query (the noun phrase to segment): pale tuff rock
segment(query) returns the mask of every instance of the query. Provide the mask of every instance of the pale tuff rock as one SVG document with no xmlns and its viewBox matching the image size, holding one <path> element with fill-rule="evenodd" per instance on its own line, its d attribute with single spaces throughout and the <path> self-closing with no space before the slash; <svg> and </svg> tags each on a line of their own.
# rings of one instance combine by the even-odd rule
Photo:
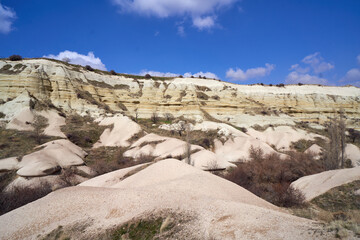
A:
<svg viewBox="0 0 360 240">
<path fill-rule="evenodd" d="M 9 157 L 11 158 L 1 159 L 0 162 L 0 172 L 7 171 L 9 171 L 17 169 L 18 161 L 16 157 Z"/>
<path fill-rule="evenodd" d="M 270 145 L 274 145 L 277 149 L 282 151 L 286 150 L 290 150 L 290 147 L 293 142 L 296 142 L 302 139 L 307 140 L 315 140 L 316 137 L 323 138 L 323 136 L 316 134 L 307 132 L 303 130 L 287 126 L 280 126 L 278 127 L 268 127 L 264 132 L 257 131 L 251 128 L 247 132 L 247 134 L 266 143 Z"/>
<path fill-rule="evenodd" d="M 32 59 L 14 62 L 0 60 L 0 99 L 5 101 L 9 98 L 17 97 L 25 90 L 41 101 L 49 100 L 57 107 L 70 112 L 74 111 L 80 114 L 91 114 L 94 118 L 105 113 L 104 106 L 108 106 L 113 111 L 126 112 L 126 114 L 134 116 L 136 110 L 140 118 L 148 118 L 156 111 L 161 117 L 164 113 L 169 113 L 176 117 L 184 116 L 199 120 L 208 118 L 209 116 L 223 121 L 227 121 L 239 127 L 247 127 L 255 125 L 279 124 L 293 125 L 299 121 L 319 122 L 321 124 L 333 115 L 334 110 L 343 108 L 347 117 L 347 126 L 360 129 L 360 123 L 356 121 L 360 116 L 360 89 L 355 87 L 337 87 L 310 85 L 288 85 L 284 87 L 239 85 L 210 79 L 177 78 L 162 80 L 133 79 L 122 76 L 116 76 L 97 71 L 93 72 L 87 71 L 81 67 L 43 59 Z M 21 66 L 15 72 L 15 65 Z"/>
<path fill-rule="evenodd" d="M 204 170 L 212 170 L 227 169 L 231 167 L 236 167 L 236 165 L 229 162 L 225 159 L 218 156 L 212 152 L 207 150 L 201 150 L 191 155 L 191 164 L 195 167 Z M 182 160 L 185 162 L 186 158 Z"/>
<path fill-rule="evenodd" d="M 323 148 L 322 148 L 316 144 L 313 144 L 313 145 L 309 147 L 309 148 L 304 151 L 304 153 L 312 153 L 317 155 L 321 154 L 321 153 L 323 150 Z"/>
<path fill-rule="evenodd" d="M 97 143 L 95 143 L 93 147 L 96 148 L 103 146 L 108 146 L 108 147 L 112 146 L 127 147 L 131 144 L 128 140 L 136 134 L 140 133 L 142 130 L 140 126 L 136 123 L 127 117 L 122 115 L 118 115 L 113 117 L 106 117 L 98 123 L 100 124 L 98 125 L 105 126 L 113 125 L 113 127 L 105 129 Z"/>
<path fill-rule="evenodd" d="M 291 184 L 291 186 L 301 191 L 305 196 L 305 200 L 309 201 L 318 196 L 328 191 L 333 188 L 356 180 L 360 180 L 360 167 L 353 168 L 343 169 L 327 171 L 316 174 L 303 177 L 297 180 Z"/>
<path fill-rule="evenodd" d="M 0 217 L 0 239 L 32 239 L 44 236 L 61 225 L 65 229 L 77 223 L 86 223 L 86 231 L 81 228 L 73 228 L 71 238 L 88 239 L 93 238 L 125 223 L 130 220 L 146 216 L 146 213 L 175 212 L 177 217 L 187 213 L 192 221 L 182 223 L 180 231 L 186 228 L 188 238 L 195 239 L 207 239 L 211 238 L 222 239 L 314 239 L 314 229 L 319 230 L 315 223 L 309 220 L 292 216 L 237 185 L 211 174 L 192 167 L 177 160 L 170 159 L 158 162 L 133 175 L 115 184 L 119 176 L 113 175 L 113 181 L 109 178 L 101 180 L 89 187 L 81 186 L 67 188 L 56 191 L 36 201 L 8 213 Z M 324 235 L 316 235 L 317 239 L 329 239 L 329 235 L 325 232 Z M 183 238 L 180 232 L 179 239 Z M 274 222 L 278 223 L 274 228 Z"/>
<path fill-rule="evenodd" d="M 360 166 L 360 149 L 356 146 L 352 144 L 346 144 L 345 151 L 345 156 L 346 158 L 351 160 L 353 166 Z"/>
<path fill-rule="evenodd" d="M 82 158 L 86 156 L 86 152 L 85 152 L 79 147 L 67 140 L 56 140 L 44 144 L 40 146 L 41 150 L 35 152 L 24 156 L 18 164 L 17 163 L 16 169 L 20 169 L 16 173 L 21 176 L 28 177 L 43 176 L 51 174 L 57 171 L 61 168 L 66 168 L 71 166 L 80 165 L 84 164 Z"/>
<path fill-rule="evenodd" d="M 65 125 L 65 118 L 59 115 L 56 111 L 52 110 L 48 111 L 42 111 L 38 113 L 40 115 L 46 118 L 47 120 L 47 126 L 44 130 L 43 133 L 46 135 L 51 136 L 55 136 L 63 138 L 66 138 L 65 134 L 61 131 L 61 126 Z"/>
<path fill-rule="evenodd" d="M 249 150 L 251 147 L 256 148 L 260 148 L 264 154 L 279 154 L 281 159 L 286 157 L 286 155 L 277 152 L 271 147 L 267 144 L 255 138 L 248 136 L 243 136 L 241 137 L 237 137 L 231 138 L 224 142 L 224 143 L 218 140 L 215 140 L 215 149 L 214 151 L 218 159 L 219 158 L 225 160 L 229 162 L 238 162 L 245 161 L 249 160 L 249 154 L 250 156 Z"/>
<path fill-rule="evenodd" d="M 126 176 L 126 175 L 135 170 L 140 169 L 150 164 L 146 163 L 145 164 L 141 164 L 127 168 L 121 169 L 108 173 L 98 176 L 83 182 L 79 184 L 79 186 L 94 187 L 100 187 L 111 188 L 123 180 Z"/>
</svg>

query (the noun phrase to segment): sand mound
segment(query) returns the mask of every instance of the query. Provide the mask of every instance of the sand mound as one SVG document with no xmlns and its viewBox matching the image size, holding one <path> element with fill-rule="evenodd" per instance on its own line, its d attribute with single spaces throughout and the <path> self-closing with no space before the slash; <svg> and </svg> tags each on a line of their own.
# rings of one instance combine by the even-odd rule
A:
<svg viewBox="0 0 360 240">
<path fill-rule="evenodd" d="M 30 124 L 33 123 L 35 115 L 34 114 L 30 109 L 31 108 L 23 108 L 19 113 L 14 116 L 6 126 L 7 129 L 15 129 L 21 131 L 30 131 L 34 130 L 33 126 Z"/>
<path fill-rule="evenodd" d="M 224 239 L 314 239 L 313 230 L 318 228 L 311 221 L 292 216 L 252 194 L 246 190 L 232 183 L 211 174 L 192 167 L 177 160 L 165 160 L 156 163 L 108 188 L 77 186 L 56 191 L 43 198 L 1 216 L 0 239 L 26 239 L 39 238 L 39 234 L 43 236 L 60 226 L 68 227 L 77 226 L 84 226 L 77 228 L 72 228 L 72 237 L 85 239 L 96 238 L 97 234 L 103 233 L 108 229 L 118 226 L 132 219 L 161 212 L 176 212 L 175 217 L 185 213 L 192 220 L 182 223 L 180 227 L 187 230 L 187 238 L 196 239 L 207 239 L 211 238 Z M 323 235 L 318 237 L 324 239 L 329 236 Z M 180 234 L 179 239 L 183 238 Z"/>
<path fill-rule="evenodd" d="M 79 147 L 72 143 L 68 140 L 63 139 L 49 142 L 39 146 L 38 148 L 42 148 L 42 149 L 33 153 L 27 155 L 23 157 L 17 166 L 18 169 L 17 174 L 21 176 L 28 177 L 41 176 L 48 175 L 60 169 L 61 168 L 65 168 L 71 166 L 84 164 L 82 158 L 86 156 L 86 153 Z"/>
<path fill-rule="evenodd" d="M 140 164 L 135 166 L 118 170 L 98 176 L 81 183 L 79 186 L 96 187 L 112 187 L 122 181 L 125 176 L 131 172 L 138 169 L 141 169 L 150 164 Z"/>
<path fill-rule="evenodd" d="M 282 151 L 286 150 L 290 150 L 291 143 L 298 141 L 302 139 L 307 140 L 314 140 L 315 137 L 324 138 L 323 136 L 317 134 L 309 133 L 303 130 L 294 128 L 289 126 L 281 126 L 277 127 L 271 127 L 267 128 L 264 132 L 257 131 L 251 128 L 246 133 L 270 145 L 274 145 L 277 149 Z"/>
<path fill-rule="evenodd" d="M 360 166 L 360 149 L 356 146 L 352 144 L 346 144 L 345 152 L 346 158 L 350 159 L 352 162 L 353 166 Z"/>
<path fill-rule="evenodd" d="M 241 131 L 227 124 L 223 123 L 219 123 L 208 121 L 204 121 L 201 123 L 199 123 L 194 126 L 193 130 L 209 131 L 210 130 L 217 130 L 219 135 L 222 135 L 226 137 L 235 136 L 237 137 L 238 136 L 246 137 L 247 135 Z"/>
<path fill-rule="evenodd" d="M 313 145 L 309 147 L 309 148 L 304 151 L 304 153 L 310 153 L 310 152 L 314 154 L 318 155 L 322 152 L 322 148 L 316 144 L 313 144 Z"/>
<path fill-rule="evenodd" d="M 309 201 L 314 198 L 326 192 L 332 188 L 360 179 L 360 166 L 355 168 L 343 169 L 327 171 L 321 173 L 303 177 L 297 180 L 291 184 L 291 186 L 303 192 L 307 201 Z"/>
<path fill-rule="evenodd" d="M 170 158 L 184 159 L 186 155 L 186 142 L 175 138 L 164 137 L 153 134 L 148 134 L 141 138 L 131 145 L 130 149 L 124 153 L 124 157 L 130 157 L 136 159 L 142 156 L 152 156 L 159 160 Z M 236 166 L 222 159 L 217 157 L 213 152 L 206 150 L 202 147 L 197 145 L 191 145 L 191 158 L 193 163 L 195 167 L 205 170 L 226 168 Z"/>
<path fill-rule="evenodd" d="M 251 146 L 255 148 L 261 148 L 265 154 L 270 154 L 274 153 L 279 154 L 281 158 L 285 158 L 286 156 L 285 154 L 281 154 L 277 152 L 267 144 L 261 141 L 249 136 L 243 137 L 237 137 L 228 139 L 224 144 L 220 140 L 215 140 L 215 153 L 218 158 L 221 158 L 229 162 L 238 162 L 244 159 L 249 159 L 249 150 Z"/>
<path fill-rule="evenodd" d="M 218 156 L 212 152 L 204 149 L 204 150 L 199 151 L 191 155 L 191 160 L 194 166 L 195 167 L 204 170 L 213 170 L 226 169 L 232 167 L 236 167 L 236 165 L 229 162 Z M 182 160 L 185 162 L 186 158 Z"/>
<path fill-rule="evenodd" d="M 128 141 L 131 137 L 138 133 L 142 131 L 141 127 L 136 123 L 129 118 L 125 116 L 118 115 L 113 117 L 107 117 L 100 121 L 99 125 L 105 126 L 113 124 L 113 129 L 109 128 L 105 129 L 100 138 L 98 142 L 94 144 L 94 148 L 105 146 L 112 146 L 127 147 L 131 144 Z"/>
<path fill-rule="evenodd" d="M 56 111 L 53 110 L 49 111 L 43 111 L 38 114 L 48 119 L 47 124 L 49 125 L 45 128 L 43 133 L 46 135 L 51 136 L 55 136 L 59 137 L 66 138 L 65 134 L 61 131 L 60 127 L 64 125 L 65 125 L 65 118 L 60 116 Z"/>
<path fill-rule="evenodd" d="M 11 158 L 1 159 L 0 162 L 0 172 L 4 171 L 8 171 L 12 170 L 17 169 L 18 161 L 16 157 L 9 157 Z"/>
</svg>

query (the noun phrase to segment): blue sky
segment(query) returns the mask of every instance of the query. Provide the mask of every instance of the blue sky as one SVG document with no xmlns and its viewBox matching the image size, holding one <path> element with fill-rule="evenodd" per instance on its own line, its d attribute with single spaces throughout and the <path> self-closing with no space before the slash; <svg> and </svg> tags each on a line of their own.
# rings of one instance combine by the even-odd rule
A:
<svg viewBox="0 0 360 240">
<path fill-rule="evenodd" d="M 12 54 L 19 54 L 25 57 L 38 57 L 47 56 L 61 59 L 67 57 L 74 63 L 91 65 L 95 67 L 125 73 L 150 73 L 154 75 L 184 75 L 197 74 L 217 77 L 223 80 L 245 84 L 254 83 L 317 83 L 333 85 L 344 85 L 349 84 L 360 86 L 360 0 L 173 0 L 50 0 L 0 0 L 0 57 L 7 57 Z"/>
</svg>

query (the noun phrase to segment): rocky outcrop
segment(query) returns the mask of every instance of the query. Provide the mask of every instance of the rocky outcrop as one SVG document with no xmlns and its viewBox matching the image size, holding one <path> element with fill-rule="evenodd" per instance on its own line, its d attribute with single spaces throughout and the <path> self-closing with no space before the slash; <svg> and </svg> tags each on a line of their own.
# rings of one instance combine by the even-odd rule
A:
<svg viewBox="0 0 360 240">
<path fill-rule="evenodd" d="M 288 85 L 284 87 L 253 85 L 240 85 L 209 79 L 187 78 L 164 78 L 144 79 L 138 76 L 124 75 L 111 75 L 110 73 L 97 70 L 89 71 L 80 66 L 68 64 L 54 60 L 38 59 L 30 59 L 16 62 L 0 60 L 0 101 L 5 102 L 18 96 L 26 90 L 35 98 L 50 106 L 54 106 L 66 112 L 73 111 L 84 114 L 88 113 L 94 116 L 107 112 L 124 112 L 129 115 L 149 118 L 155 112 L 161 116 L 166 113 L 170 113 L 176 117 L 181 115 L 197 119 L 215 119 L 246 127 L 253 125 L 282 124 L 292 125 L 297 121 L 305 121 L 323 123 L 329 116 L 333 116 L 335 110 L 344 109 L 347 119 L 348 125 L 360 129 L 360 89 L 352 86 L 340 87 L 309 85 Z"/>
</svg>

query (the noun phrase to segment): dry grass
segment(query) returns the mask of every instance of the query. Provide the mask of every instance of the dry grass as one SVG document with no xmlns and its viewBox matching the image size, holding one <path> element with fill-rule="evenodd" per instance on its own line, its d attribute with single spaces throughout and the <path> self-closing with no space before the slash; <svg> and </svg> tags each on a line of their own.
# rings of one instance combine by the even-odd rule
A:
<svg viewBox="0 0 360 240">
<path fill-rule="evenodd" d="M 35 133 L 31 131 L 22 131 L 7 129 L 0 127 L 0 159 L 11 157 L 16 157 L 14 156 L 21 157 L 25 155 L 31 153 L 35 151 L 34 148 L 39 145 L 53 140 L 58 139 L 58 137 L 52 137 L 44 135 L 39 139 Z"/>
<path fill-rule="evenodd" d="M 91 168 L 99 175 L 120 169 L 129 167 L 137 165 L 143 163 L 152 162 L 154 159 L 154 157 L 146 155 L 143 155 L 135 159 L 124 157 L 123 154 L 128 148 L 114 147 L 100 147 L 95 149 L 90 149 L 88 156 L 84 159 L 87 166 Z"/>
<path fill-rule="evenodd" d="M 39 187 L 35 188 L 21 187 L 15 187 L 12 191 L 6 192 L 2 191 L 1 193 L 0 191 L 0 215 L 4 214 L 12 210 L 22 206 L 26 204 L 36 200 L 46 195 L 52 191 L 50 184 L 44 183 Z"/>
<path fill-rule="evenodd" d="M 62 132 L 65 134 L 70 141 L 79 146 L 84 148 L 88 148 L 92 147 L 94 143 L 96 143 L 99 139 L 104 130 L 110 126 L 100 126 L 96 123 L 95 123 L 91 117 L 82 117 L 78 115 L 71 115 L 66 117 L 66 125 L 61 127 Z"/>
<path fill-rule="evenodd" d="M 154 125 L 153 124 L 149 119 L 138 119 L 138 123 L 144 131 L 166 137 L 176 138 L 186 142 L 186 134 L 180 133 L 177 131 L 170 131 L 162 129 L 159 128 L 159 125 L 164 124 L 169 124 L 169 122 L 164 119 L 159 119 L 158 124 Z M 214 145 L 214 140 L 218 138 L 218 135 L 216 130 L 204 131 L 197 130 L 195 131 L 191 131 L 189 140 L 191 144 L 198 145 L 203 147 L 208 150 L 213 149 Z"/>
<path fill-rule="evenodd" d="M 298 216 L 320 221 L 325 223 L 325 227 L 328 231 L 332 231 L 337 238 L 360 237 L 360 196 L 355 194 L 356 190 L 360 189 L 360 181 L 354 181 L 354 182 L 334 188 L 325 193 L 313 199 L 307 207 L 303 208 L 298 208 L 292 209 L 293 214 Z"/>
</svg>

